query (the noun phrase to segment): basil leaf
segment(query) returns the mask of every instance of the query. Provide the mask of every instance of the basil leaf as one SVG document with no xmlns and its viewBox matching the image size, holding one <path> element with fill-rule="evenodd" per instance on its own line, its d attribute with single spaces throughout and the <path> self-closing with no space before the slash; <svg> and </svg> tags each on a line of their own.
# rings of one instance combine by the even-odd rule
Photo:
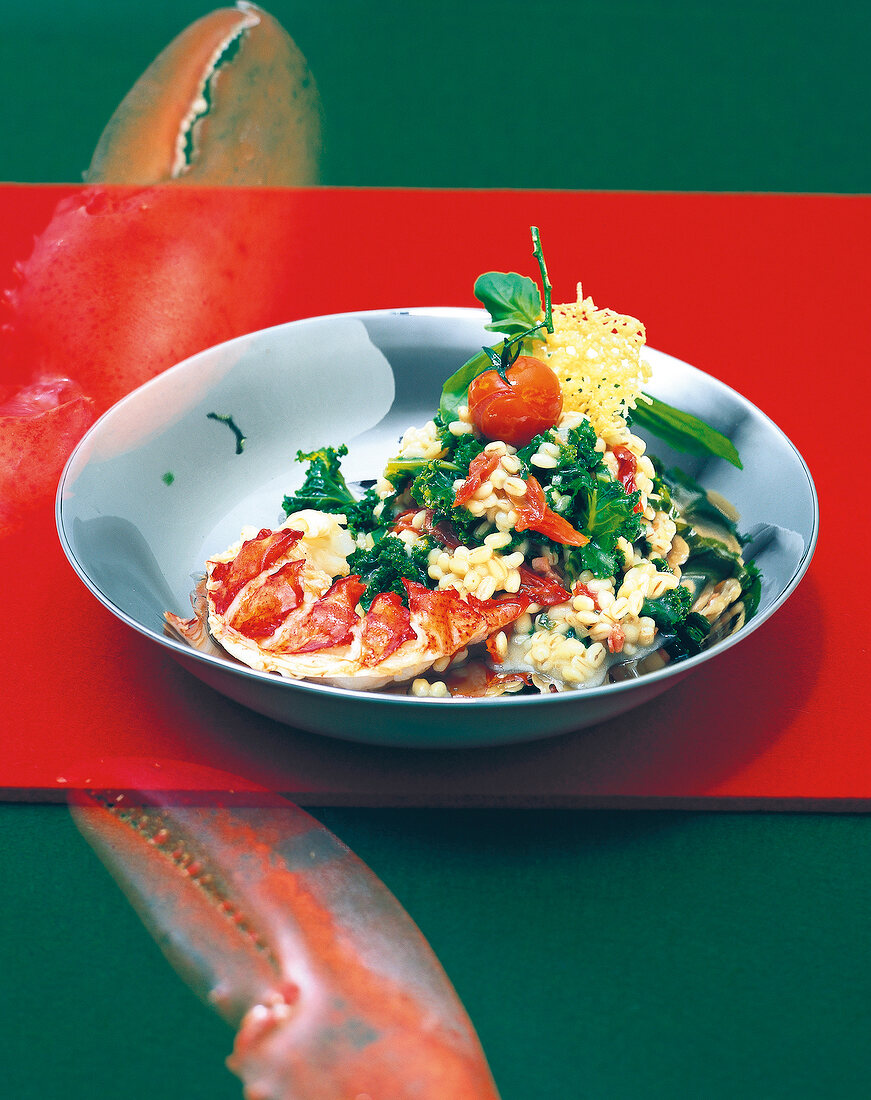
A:
<svg viewBox="0 0 871 1100">
<path fill-rule="evenodd" d="M 444 382 L 439 408 L 439 413 L 446 426 L 457 419 L 459 406 L 467 403 L 467 393 L 469 385 L 478 375 L 494 368 L 490 356 L 483 350 L 470 359 Z M 497 351 L 501 351 L 502 345 L 496 345 Z"/>
<path fill-rule="evenodd" d="M 632 414 L 633 425 L 644 427 L 679 452 L 703 456 L 712 455 L 725 459 L 738 468 L 743 469 L 737 450 L 728 438 L 699 418 L 654 398 L 650 398 L 651 404 L 640 400 Z"/>
<path fill-rule="evenodd" d="M 538 324 L 542 309 L 540 293 L 534 281 L 516 273 L 488 272 L 478 277 L 474 285 L 474 293 L 491 315 L 492 323 L 485 326 L 488 331 L 500 332 L 512 337 L 526 333 Z"/>
</svg>

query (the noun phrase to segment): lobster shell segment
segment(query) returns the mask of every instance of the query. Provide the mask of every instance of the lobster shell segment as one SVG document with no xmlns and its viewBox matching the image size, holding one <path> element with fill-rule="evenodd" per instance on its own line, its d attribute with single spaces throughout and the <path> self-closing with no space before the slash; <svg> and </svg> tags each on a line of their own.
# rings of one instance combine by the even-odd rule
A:
<svg viewBox="0 0 871 1100">
<path fill-rule="evenodd" d="M 476 1035 L 446 975 L 416 925 L 379 879 L 338 839 L 305 812 L 277 796 L 264 795 L 257 806 L 170 806 L 153 797 L 99 794 L 72 808 L 77 824 L 121 886 L 170 961 L 206 1002 L 239 1030 L 228 1066 L 243 1079 L 247 1100 L 338 1100 L 366 1095 L 375 1100 L 443 1100 L 447 1097 L 499 1100 Z"/>
</svg>

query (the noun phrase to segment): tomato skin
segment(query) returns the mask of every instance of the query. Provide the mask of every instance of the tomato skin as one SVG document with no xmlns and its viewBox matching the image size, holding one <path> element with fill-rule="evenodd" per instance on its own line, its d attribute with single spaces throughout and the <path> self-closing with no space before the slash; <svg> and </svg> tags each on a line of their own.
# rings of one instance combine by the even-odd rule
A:
<svg viewBox="0 0 871 1100">
<path fill-rule="evenodd" d="M 626 447 L 619 445 L 612 448 L 612 452 L 617 460 L 618 466 L 617 478 L 623 486 L 627 493 L 634 493 L 638 488 L 636 480 L 637 470 L 637 460 L 635 455 Z M 640 502 L 635 506 L 634 511 L 639 513 L 643 511 Z"/>
<path fill-rule="evenodd" d="M 465 506 L 473 497 L 478 488 L 491 476 L 500 464 L 500 456 L 496 454 L 490 454 L 484 451 L 471 462 L 466 480 L 455 495 L 454 507 Z"/>
<path fill-rule="evenodd" d="M 503 380 L 495 369 L 477 376 L 469 386 L 468 405 L 472 422 L 477 431 L 487 439 L 503 441 L 517 447 L 525 446 L 534 436 L 557 424 L 562 408 L 562 394 L 558 378 L 544 362 L 531 356 L 520 356 L 506 372 L 508 383 Z"/>
<path fill-rule="evenodd" d="M 517 507 L 518 517 L 515 525 L 517 532 L 529 529 L 541 534 L 550 539 L 563 545 L 580 546 L 586 545 L 590 540 L 588 536 L 578 531 L 548 506 L 541 485 L 534 476 L 530 475 L 527 479 L 527 492 L 523 499 L 523 504 Z"/>
<path fill-rule="evenodd" d="M 571 598 L 571 593 L 554 580 L 537 573 L 523 563 L 519 568 L 521 579 L 521 585 L 517 595 L 525 595 L 532 601 L 544 607 L 564 602 Z"/>
</svg>

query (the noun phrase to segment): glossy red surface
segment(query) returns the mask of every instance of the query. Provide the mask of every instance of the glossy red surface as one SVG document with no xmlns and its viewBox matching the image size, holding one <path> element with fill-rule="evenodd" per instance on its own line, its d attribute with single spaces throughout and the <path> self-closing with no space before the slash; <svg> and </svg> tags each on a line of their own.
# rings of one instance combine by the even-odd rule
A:
<svg viewBox="0 0 871 1100">
<path fill-rule="evenodd" d="M 649 343 L 718 376 L 764 410 L 793 440 L 810 466 L 821 499 L 822 531 L 810 572 L 786 605 L 754 634 L 640 710 L 581 733 L 503 749 L 419 753 L 348 744 L 288 729 L 244 710 L 204 687 L 149 641 L 123 626 L 89 595 L 62 556 L 49 503 L 32 516 L 26 529 L 0 542 L 5 630 L 1 787 L 12 797 L 60 795 L 76 784 L 110 786 L 123 781 L 131 757 L 158 785 L 170 762 L 181 762 L 174 784 L 209 790 L 219 782 L 209 769 L 232 773 L 310 804 L 749 805 L 842 805 L 871 795 L 871 743 L 865 731 L 867 642 L 857 575 L 867 521 L 830 443 L 834 420 L 862 419 L 867 367 L 859 333 L 867 302 L 860 275 L 871 239 L 871 198 L 818 196 L 315 189 L 284 194 L 297 262 L 274 321 L 351 309 L 430 304 L 473 305 L 473 279 L 485 268 L 535 273 L 527 226 L 539 224 L 556 301 L 574 298 L 576 277 L 595 300 L 645 321 Z M 0 272 L 24 255 L 66 188 L 0 186 Z"/>
</svg>

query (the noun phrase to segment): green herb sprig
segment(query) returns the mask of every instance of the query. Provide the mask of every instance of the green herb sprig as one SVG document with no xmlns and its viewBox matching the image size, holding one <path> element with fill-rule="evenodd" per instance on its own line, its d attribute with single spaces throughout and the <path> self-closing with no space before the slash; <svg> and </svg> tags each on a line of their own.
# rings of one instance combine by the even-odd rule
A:
<svg viewBox="0 0 871 1100">
<path fill-rule="evenodd" d="M 700 418 L 672 406 L 645 393 L 644 400 L 638 402 L 630 417 L 633 425 L 645 428 L 677 451 L 700 456 L 713 456 L 722 458 L 738 468 L 743 469 L 739 454 L 733 443 L 723 434 Z"/>
<path fill-rule="evenodd" d="M 243 454 L 244 446 L 247 438 L 236 424 L 233 418 L 230 414 L 220 414 L 216 412 L 210 412 L 206 414 L 208 419 L 214 420 L 225 424 L 230 428 L 234 435 L 236 440 L 236 454 Z"/>
<path fill-rule="evenodd" d="M 546 339 L 541 331 L 553 332 L 551 294 L 552 290 L 541 245 L 539 230 L 534 225 L 531 229 L 534 248 L 533 254 L 538 263 L 544 291 L 544 311 L 540 291 L 533 280 L 514 272 L 487 272 L 478 277 L 474 286 L 474 294 L 491 315 L 491 322 L 485 326 L 486 330 L 504 334 L 507 339 L 477 353 L 445 382 L 438 411 L 446 424 L 457 418 L 459 406 L 466 403 L 469 385 L 479 375 L 494 368 L 508 385 L 507 370 L 524 348 L 524 342 Z"/>
</svg>

